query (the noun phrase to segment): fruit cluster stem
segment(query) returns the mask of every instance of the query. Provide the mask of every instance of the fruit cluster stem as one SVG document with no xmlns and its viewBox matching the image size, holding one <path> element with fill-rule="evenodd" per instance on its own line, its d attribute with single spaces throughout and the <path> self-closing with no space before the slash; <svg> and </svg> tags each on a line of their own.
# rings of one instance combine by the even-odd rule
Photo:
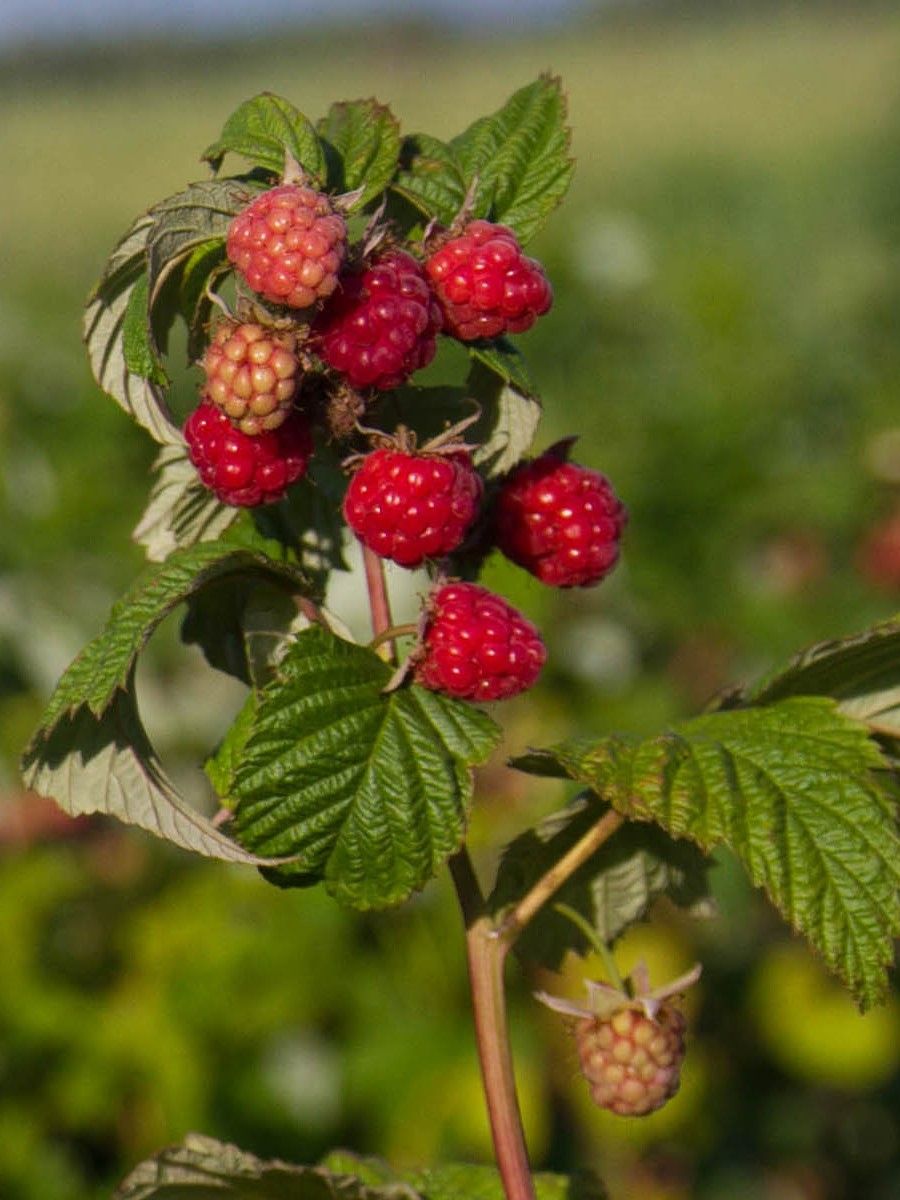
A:
<svg viewBox="0 0 900 1200">
<path fill-rule="evenodd" d="M 396 654 L 395 645 L 392 639 L 383 640 L 383 636 L 392 628 L 392 619 L 386 585 L 383 560 L 368 547 L 363 545 L 363 560 L 370 607 L 372 632 L 379 654 L 388 662 L 395 661 Z"/>
<path fill-rule="evenodd" d="M 464 847 L 448 861 L 466 926 L 466 948 L 477 1046 L 496 1159 L 507 1200 L 536 1200 L 517 1096 L 506 1014 L 504 968 L 507 949 L 489 916 L 484 911 L 484 901 L 467 851 Z"/>
</svg>

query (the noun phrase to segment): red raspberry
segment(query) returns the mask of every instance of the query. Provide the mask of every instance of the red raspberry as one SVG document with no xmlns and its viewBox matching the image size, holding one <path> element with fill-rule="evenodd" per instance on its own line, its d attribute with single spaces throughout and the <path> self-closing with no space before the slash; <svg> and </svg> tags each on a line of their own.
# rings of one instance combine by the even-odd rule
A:
<svg viewBox="0 0 900 1200">
<path fill-rule="evenodd" d="M 276 430 L 252 436 L 240 432 L 210 400 L 204 400 L 186 420 L 184 431 L 190 455 L 204 485 L 214 492 L 223 503 L 236 506 L 251 507 L 281 500 L 289 485 L 304 476 L 313 448 L 312 438 L 306 418 L 296 411 Z"/>
<path fill-rule="evenodd" d="M 504 333 L 520 333 L 530 328 L 538 316 L 547 312 L 552 304 L 552 289 L 539 263 L 523 254 L 515 234 L 508 227 L 476 219 L 467 225 L 461 236 L 446 243 L 428 259 L 424 267 L 442 307 L 447 332 L 462 341 L 496 337 Z"/>
<path fill-rule="evenodd" d="M 388 252 L 362 273 L 342 276 L 340 292 L 321 314 L 315 325 L 321 355 L 329 365 L 342 374 L 354 388 L 374 387 L 384 390 L 400 386 L 412 373 L 428 364 L 435 355 L 436 336 L 443 324 L 440 309 L 433 297 L 420 265 L 411 255 L 396 249 Z"/>
<path fill-rule="evenodd" d="M 451 552 L 459 545 L 477 513 L 482 491 L 481 481 L 466 450 L 437 454 L 418 454 L 380 448 L 366 456 L 350 483 L 345 497 L 343 510 L 346 521 L 360 540 L 377 554 L 407 567 L 418 567 L 424 559 L 440 557 Z"/>
<path fill-rule="evenodd" d="M 565 460 L 563 452 L 554 447 L 535 460 L 520 464 L 504 482 L 497 500 L 495 536 L 502 553 L 546 584 L 558 587 L 588 586 L 598 583 L 612 570 L 619 557 L 619 543 L 628 515 L 604 474 Z"/>
<path fill-rule="evenodd" d="M 282 425 L 290 413 L 297 393 L 299 364 L 292 335 L 276 333 L 257 324 L 242 324 L 226 321 L 220 324 L 202 362 L 206 377 L 203 395 L 219 407 L 244 434 L 254 436 Z"/>
<path fill-rule="evenodd" d="M 334 293 L 346 252 L 347 229 L 343 217 L 334 210 L 328 197 L 308 187 L 288 184 L 267 190 L 234 218 L 229 227 L 226 244 L 227 254 L 252 289 L 269 301 L 299 309 L 306 308 Z"/>
<path fill-rule="evenodd" d="M 419 659 L 414 668 L 415 680 L 425 687 L 467 700 L 488 701 L 509 698 L 531 687 L 537 679 L 546 657 L 546 650 L 537 628 L 503 599 L 480 586 L 468 583 L 445 584 L 433 593 L 430 602 L 430 613 L 423 638 Z"/>
<path fill-rule="evenodd" d="M 659 1007 L 654 1018 L 649 1017 L 640 1005 L 622 1007 L 611 1015 L 584 1017 L 576 1026 L 575 1034 L 582 1071 L 590 1086 L 593 1099 L 598 1106 L 624 1116 L 642 1116 L 658 1110 L 678 1090 L 685 1051 L 684 1043 L 685 1019 L 677 1008 L 665 1001 Z"/>
</svg>

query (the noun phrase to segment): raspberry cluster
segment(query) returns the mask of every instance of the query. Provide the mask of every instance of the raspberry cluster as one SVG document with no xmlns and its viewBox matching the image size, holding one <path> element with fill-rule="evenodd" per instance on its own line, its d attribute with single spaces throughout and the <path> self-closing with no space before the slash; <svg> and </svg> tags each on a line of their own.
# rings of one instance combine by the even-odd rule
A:
<svg viewBox="0 0 900 1200">
<path fill-rule="evenodd" d="M 437 577 L 422 617 L 420 642 L 409 657 L 409 667 L 419 684 L 466 700 L 490 701 L 514 695 L 535 683 L 547 655 L 537 628 L 501 598 L 472 583 L 452 583 L 453 566 L 471 566 L 494 543 L 507 557 L 552 587 L 590 586 L 604 578 L 615 564 L 626 513 L 604 475 L 568 461 L 560 446 L 521 464 L 487 494 L 468 447 L 448 433 L 417 450 L 414 437 L 401 430 L 392 438 L 365 430 L 359 418 L 385 392 L 400 387 L 434 358 L 439 334 L 465 342 L 525 331 L 552 305 L 552 289 L 539 263 L 525 255 L 512 229 L 480 218 L 427 237 L 423 244 L 400 243 L 388 225 L 368 230 L 362 241 L 349 246 L 343 201 L 300 182 L 284 182 L 256 196 L 231 222 L 226 237 L 227 255 L 252 297 L 238 289 L 237 317 L 218 321 L 201 361 L 204 376 L 199 405 L 184 424 L 185 441 L 201 482 L 225 504 L 250 507 L 279 501 L 306 472 L 313 449 L 313 427 L 351 453 L 342 516 L 368 552 L 408 569 L 426 565 Z"/>
</svg>

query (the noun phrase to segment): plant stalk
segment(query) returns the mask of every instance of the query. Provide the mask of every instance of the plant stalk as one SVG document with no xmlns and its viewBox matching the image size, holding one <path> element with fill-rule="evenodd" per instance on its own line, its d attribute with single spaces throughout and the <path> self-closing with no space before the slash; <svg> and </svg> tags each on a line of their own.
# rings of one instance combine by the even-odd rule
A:
<svg viewBox="0 0 900 1200">
<path fill-rule="evenodd" d="M 499 929 L 498 934 L 506 949 L 510 947 L 534 915 L 585 861 L 622 826 L 626 818 L 611 808 L 581 839 L 547 871 L 516 905 L 506 917 Z"/>
<path fill-rule="evenodd" d="M 383 560 L 368 547 L 363 546 L 363 559 L 370 606 L 372 633 L 377 645 L 377 651 L 386 662 L 396 662 L 396 645 L 392 638 L 381 640 L 393 626 L 386 584 Z"/>
<path fill-rule="evenodd" d="M 466 927 L 466 946 L 477 1046 L 496 1159 L 507 1200 L 536 1200 L 517 1096 L 506 1014 L 504 972 L 507 945 L 501 940 L 489 916 L 484 913 L 484 901 L 467 851 L 464 847 L 448 861 Z"/>
</svg>

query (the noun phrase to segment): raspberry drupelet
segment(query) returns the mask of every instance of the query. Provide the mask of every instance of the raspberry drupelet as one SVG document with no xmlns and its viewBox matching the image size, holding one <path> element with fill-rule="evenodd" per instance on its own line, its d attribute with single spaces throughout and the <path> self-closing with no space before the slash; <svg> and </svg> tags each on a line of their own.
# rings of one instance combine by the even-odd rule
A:
<svg viewBox="0 0 900 1200">
<path fill-rule="evenodd" d="M 253 436 L 282 425 L 290 413 L 299 389 L 300 368 L 293 336 L 265 328 L 258 324 L 223 321 L 218 327 L 202 361 L 206 378 L 202 394 L 225 413 L 242 433 Z"/>
</svg>

